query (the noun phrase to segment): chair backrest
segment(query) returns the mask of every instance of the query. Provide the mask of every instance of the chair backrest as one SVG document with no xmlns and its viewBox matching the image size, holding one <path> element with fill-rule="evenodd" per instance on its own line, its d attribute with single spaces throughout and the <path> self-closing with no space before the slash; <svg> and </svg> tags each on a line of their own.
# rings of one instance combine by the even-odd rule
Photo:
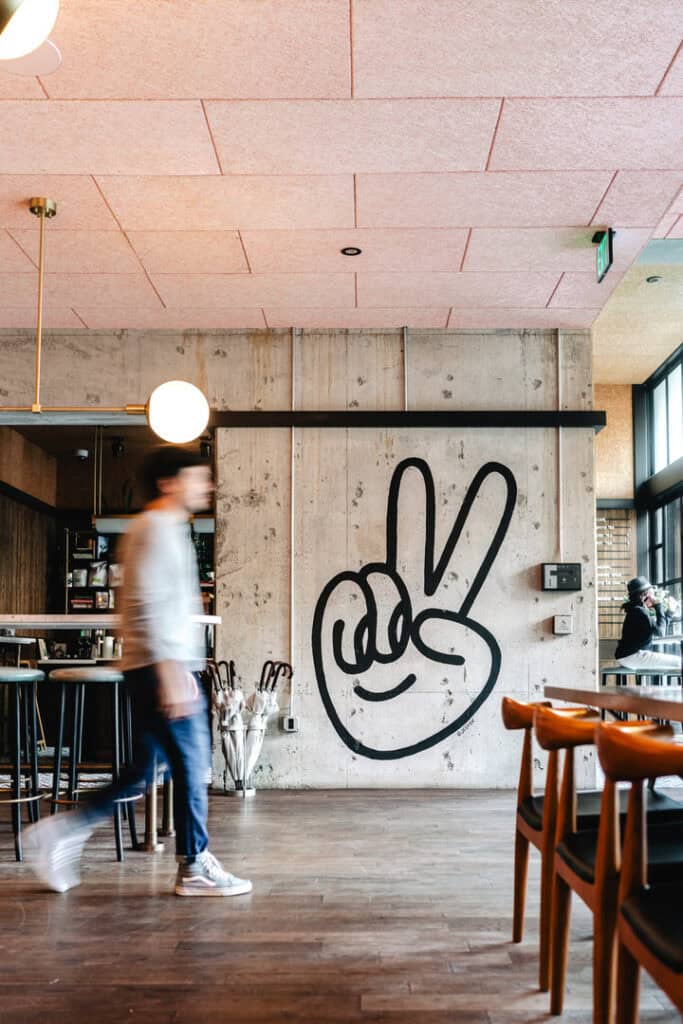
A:
<svg viewBox="0 0 683 1024">
<path fill-rule="evenodd" d="M 503 697 L 501 705 L 501 712 L 504 725 L 507 730 L 524 730 L 524 737 L 520 765 L 520 769 L 517 794 L 518 806 L 532 795 L 533 789 L 532 748 L 531 732 L 536 708 L 540 706 L 549 707 L 553 706 L 548 702 L 532 703 L 519 702 L 509 697 Z"/>
<path fill-rule="evenodd" d="M 654 722 L 629 723 L 631 728 L 619 728 L 623 723 L 603 723 L 596 729 L 596 743 L 601 766 L 606 775 L 607 783 L 614 787 L 618 781 L 631 781 L 631 786 L 623 844 L 620 854 L 622 863 L 619 896 L 620 903 L 647 883 L 647 834 L 644 780 L 662 775 L 683 774 L 683 747 L 672 742 L 673 732 L 670 726 L 661 726 Z M 618 828 L 616 842 L 620 843 Z"/>
<path fill-rule="evenodd" d="M 574 747 L 594 744 L 595 729 L 600 720 L 599 713 L 586 707 L 558 709 L 537 708 L 534 717 L 534 731 L 540 746 L 556 757 L 559 750 L 566 750 L 560 793 L 555 836 L 556 843 L 570 832 L 576 831 L 577 823 L 577 804 L 575 776 Z"/>
</svg>

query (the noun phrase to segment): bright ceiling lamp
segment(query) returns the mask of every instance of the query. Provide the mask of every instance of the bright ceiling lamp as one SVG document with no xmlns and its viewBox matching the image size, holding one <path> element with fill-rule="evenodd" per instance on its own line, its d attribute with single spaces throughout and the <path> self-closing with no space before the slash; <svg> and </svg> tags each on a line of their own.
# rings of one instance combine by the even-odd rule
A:
<svg viewBox="0 0 683 1024">
<path fill-rule="evenodd" d="M 206 428 L 209 418 L 209 404 L 201 390 L 189 382 L 178 380 L 171 380 L 160 385 L 152 392 L 147 405 L 147 415 L 150 428 L 163 440 L 176 444 L 188 443 L 200 436 Z"/>
<path fill-rule="evenodd" d="M 0 60 L 13 60 L 31 53 L 37 49 L 45 42 L 55 23 L 59 8 L 59 0 L 0 0 Z"/>
</svg>

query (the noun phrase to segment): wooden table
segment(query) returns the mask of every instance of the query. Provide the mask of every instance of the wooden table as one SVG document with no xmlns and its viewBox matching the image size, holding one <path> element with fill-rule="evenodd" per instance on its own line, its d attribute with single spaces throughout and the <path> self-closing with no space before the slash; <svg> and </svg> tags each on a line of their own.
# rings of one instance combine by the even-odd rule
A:
<svg viewBox="0 0 683 1024">
<path fill-rule="evenodd" d="M 618 712 L 626 712 L 662 720 L 683 722 L 683 687 L 639 686 L 607 686 L 597 690 L 586 688 L 562 687 L 548 684 L 544 689 L 545 697 L 607 710 Z"/>
</svg>

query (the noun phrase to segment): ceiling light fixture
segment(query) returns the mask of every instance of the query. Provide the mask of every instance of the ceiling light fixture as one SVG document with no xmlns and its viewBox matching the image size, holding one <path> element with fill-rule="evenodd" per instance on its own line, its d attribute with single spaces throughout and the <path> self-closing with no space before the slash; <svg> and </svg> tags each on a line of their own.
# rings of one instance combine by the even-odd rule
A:
<svg viewBox="0 0 683 1024">
<path fill-rule="evenodd" d="M 121 407 L 56 406 L 42 407 L 40 393 L 41 375 L 45 220 L 56 216 L 57 206 L 54 200 L 43 197 L 29 199 L 29 211 L 40 218 L 37 310 L 35 353 L 35 376 L 34 399 L 32 406 L 0 407 L 0 418 L 5 414 L 25 414 L 56 413 L 71 417 L 75 414 L 82 413 L 145 415 L 152 430 L 162 439 L 173 443 L 182 444 L 193 440 L 203 433 L 208 423 L 210 411 L 208 401 L 198 387 L 186 381 L 169 381 L 155 388 L 146 404 L 131 404 Z"/>
<path fill-rule="evenodd" d="M 341 254 L 348 256 L 358 256 L 363 252 L 360 248 L 353 246 L 349 246 L 341 249 Z"/>
<path fill-rule="evenodd" d="M 43 44 L 54 26 L 59 9 L 59 0 L 0 0 L 0 60 L 13 60 L 31 53 Z"/>
</svg>

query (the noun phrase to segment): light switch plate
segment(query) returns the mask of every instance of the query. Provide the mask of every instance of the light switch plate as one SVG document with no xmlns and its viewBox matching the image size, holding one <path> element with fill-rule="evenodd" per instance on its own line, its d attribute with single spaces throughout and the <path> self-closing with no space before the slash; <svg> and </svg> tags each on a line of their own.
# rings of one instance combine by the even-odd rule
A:
<svg viewBox="0 0 683 1024">
<path fill-rule="evenodd" d="M 554 635 L 571 635 L 573 632 L 573 615 L 555 615 L 553 619 L 553 631 Z"/>
</svg>

